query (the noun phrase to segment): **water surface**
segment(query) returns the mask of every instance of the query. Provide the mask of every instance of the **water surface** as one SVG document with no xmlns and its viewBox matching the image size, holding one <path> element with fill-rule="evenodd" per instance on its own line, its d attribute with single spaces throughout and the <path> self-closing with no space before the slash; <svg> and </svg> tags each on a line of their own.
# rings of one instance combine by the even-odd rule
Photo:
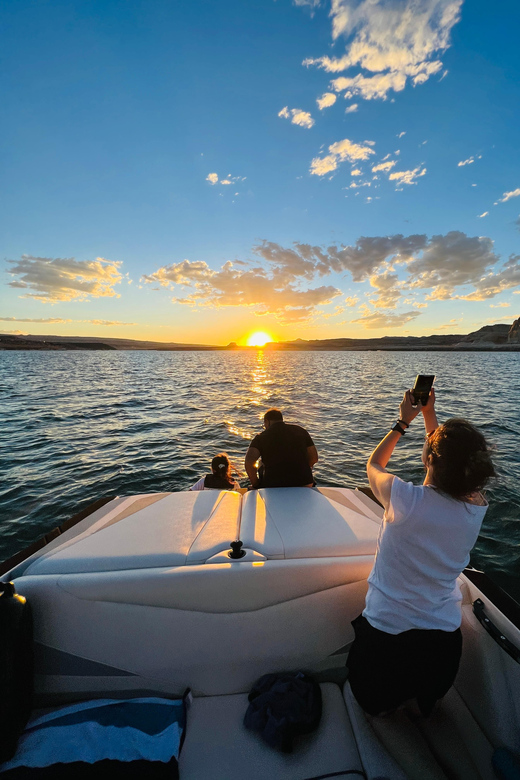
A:
<svg viewBox="0 0 520 780">
<path fill-rule="evenodd" d="M 287 420 L 308 428 L 321 456 L 314 473 L 320 485 L 353 487 L 366 484 L 366 458 L 397 418 L 399 401 L 418 373 L 436 373 L 438 420 L 463 415 L 479 426 L 496 448 L 495 460 L 500 476 L 488 491 L 489 509 L 472 559 L 520 601 L 520 501 L 518 436 L 520 432 L 520 353 L 334 352 L 259 352 L 0 352 L 0 561 L 6 558 L 101 496 L 186 489 L 208 470 L 211 458 L 220 450 L 226 450 L 241 469 L 249 440 L 260 430 L 263 412 L 272 405 L 282 409 Z M 398 444 L 390 465 L 401 478 L 422 482 L 421 448 L 424 434 L 421 416 Z"/>
</svg>

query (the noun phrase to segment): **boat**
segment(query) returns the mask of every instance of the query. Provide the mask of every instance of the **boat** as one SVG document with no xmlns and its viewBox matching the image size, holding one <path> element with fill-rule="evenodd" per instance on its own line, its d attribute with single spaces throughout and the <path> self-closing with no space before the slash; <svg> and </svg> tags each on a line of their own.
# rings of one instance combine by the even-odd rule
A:
<svg viewBox="0 0 520 780">
<path fill-rule="evenodd" d="M 351 621 L 362 611 L 383 511 L 369 490 L 321 487 L 261 489 L 244 493 L 217 490 L 146 494 L 100 500 L 0 567 L 1 581 L 10 581 L 31 605 L 34 617 L 36 711 L 61 708 L 75 701 L 153 696 L 175 699 L 191 688 L 186 736 L 179 759 L 180 780 L 304 780 L 321 777 L 359 777 L 401 780 L 411 777 L 410 758 L 389 742 L 371 719 L 367 719 L 350 691 L 345 664 L 353 636 Z M 461 574 L 463 654 L 455 684 L 439 705 L 430 734 L 426 720 L 423 735 L 430 748 L 436 777 L 457 777 L 453 764 L 465 757 L 464 778 L 496 780 L 496 750 L 520 754 L 520 607 L 481 572 L 468 568 Z M 312 672 L 321 687 L 323 708 L 319 729 L 303 738 L 290 755 L 275 751 L 242 725 L 252 684 L 266 673 L 299 669 Z M 450 740 L 438 739 L 439 722 L 449 730 Z"/>
</svg>

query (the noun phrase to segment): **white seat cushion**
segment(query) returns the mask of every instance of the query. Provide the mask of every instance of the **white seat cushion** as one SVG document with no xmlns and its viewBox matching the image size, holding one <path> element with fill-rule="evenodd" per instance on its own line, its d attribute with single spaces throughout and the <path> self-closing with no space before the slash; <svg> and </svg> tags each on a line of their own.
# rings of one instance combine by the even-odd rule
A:
<svg viewBox="0 0 520 780">
<path fill-rule="evenodd" d="M 284 754 L 273 749 L 264 743 L 259 735 L 246 729 L 242 722 L 249 703 L 246 694 L 195 698 L 188 712 L 186 739 L 180 756 L 179 767 L 181 780 L 303 780 L 319 775 L 347 770 L 362 770 L 362 765 L 343 700 L 340 688 L 332 683 L 321 684 L 323 705 L 322 718 L 317 732 L 298 738 L 292 754 Z"/>
</svg>

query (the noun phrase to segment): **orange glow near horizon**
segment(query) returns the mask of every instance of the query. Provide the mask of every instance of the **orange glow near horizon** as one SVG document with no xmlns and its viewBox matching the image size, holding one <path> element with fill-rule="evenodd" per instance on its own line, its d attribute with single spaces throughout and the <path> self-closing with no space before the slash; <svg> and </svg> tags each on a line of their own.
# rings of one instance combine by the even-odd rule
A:
<svg viewBox="0 0 520 780">
<path fill-rule="evenodd" d="M 256 331 L 248 337 L 247 344 L 249 346 L 258 347 L 262 347 L 266 344 L 273 341 L 273 339 L 268 333 L 261 331 Z"/>
</svg>

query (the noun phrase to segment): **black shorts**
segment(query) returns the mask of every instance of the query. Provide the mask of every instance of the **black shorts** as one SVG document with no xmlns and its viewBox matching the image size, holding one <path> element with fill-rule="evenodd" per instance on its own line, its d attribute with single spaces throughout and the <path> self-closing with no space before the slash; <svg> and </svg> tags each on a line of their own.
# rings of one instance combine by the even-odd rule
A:
<svg viewBox="0 0 520 780">
<path fill-rule="evenodd" d="M 444 696 L 452 685 L 458 670 L 462 648 L 462 636 L 460 628 L 453 632 L 434 630 L 413 629 L 394 635 L 376 629 L 361 615 L 352 622 L 355 632 L 355 640 L 348 656 L 349 681 L 355 698 L 364 710 L 372 715 L 394 710 L 405 701 L 415 698 L 423 715 L 429 715 L 436 701 Z"/>
</svg>

